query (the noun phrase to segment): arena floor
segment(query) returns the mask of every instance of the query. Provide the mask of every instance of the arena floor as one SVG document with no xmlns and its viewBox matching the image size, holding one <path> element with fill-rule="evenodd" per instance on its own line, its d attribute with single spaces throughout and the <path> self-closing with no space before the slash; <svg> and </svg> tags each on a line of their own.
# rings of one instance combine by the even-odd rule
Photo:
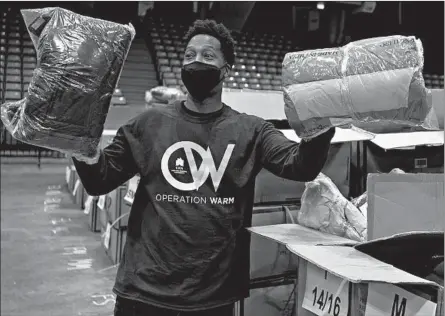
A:
<svg viewBox="0 0 445 316">
<path fill-rule="evenodd" d="M 16 316 L 50 316 L 84 315 L 113 316 L 114 296 L 111 291 L 117 269 L 107 257 L 100 243 L 100 234 L 90 232 L 88 226 L 88 218 L 81 210 L 74 206 L 65 186 L 65 164 L 46 164 L 39 170 L 35 164 L 1 164 L 1 315 Z"/>
</svg>

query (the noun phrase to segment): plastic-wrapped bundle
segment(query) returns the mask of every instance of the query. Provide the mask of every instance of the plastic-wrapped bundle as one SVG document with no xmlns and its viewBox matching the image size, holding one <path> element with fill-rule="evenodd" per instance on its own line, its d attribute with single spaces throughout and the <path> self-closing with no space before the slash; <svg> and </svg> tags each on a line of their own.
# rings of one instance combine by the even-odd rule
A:
<svg viewBox="0 0 445 316">
<path fill-rule="evenodd" d="M 151 101 L 154 103 L 159 103 L 168 104 L 178 100 L 185 100 L 186 97 L 182 91 L 176 88 L 166 87 L 162 86 L 158 86 L 150 90 L 151 95 L 153 99 Z"/>
<path fill-rule="evenodd" d="M 334 126 L 354 124 L 370 130 L 377 125 L 398 125 L 412 128 L 420 126 L 427 129 L 438 128 L 437 119 L 432 108 L 431 94 L 425 87 L 422 74 L 423 66 L 423 50 L 421 42 L 414 37 L 392 36 L 369 39 L 350 43 L 343 47 L 290 53 L 286 54 L 283 63 L 283 85 L 286 117 L 292 127 L 301 138 L 312 138 Z"/>
<path fill-rule="evenodd" d="M 365 241 L 367 238 L 367 224 L 366 217 L 350 202 L 344 197 L 332 181 L 325 175 L 320 173 L 318 177 L 313 181 L 305 183 L 306 187 L 301 199 L 301 208 L 298 213 L 297 220 L 299 224 L 313 229 L 358 241 Z"/>
<path fill-rule="evenodd" d="M 135 33 L 133 27 L 83 16 L 60 8 L 21 10 L 26 25 L 37 52 L 37 67 L 33 73 L 26 98 L 16 102 L 6 103 L 1 106 L 1 119 L 13 137 L 23 142 L 64 152 L 84 161 L 94 160 L 98 155 L 98 148 L 112 97 Z"/>
</svg>

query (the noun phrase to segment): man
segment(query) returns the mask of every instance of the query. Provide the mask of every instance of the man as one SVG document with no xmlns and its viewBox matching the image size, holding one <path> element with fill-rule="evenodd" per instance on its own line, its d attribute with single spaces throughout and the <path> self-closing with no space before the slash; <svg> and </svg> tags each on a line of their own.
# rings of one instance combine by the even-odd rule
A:
<svg viewBox="0 0 445 316">
<path fill-rule="evenodd" d="M 150 109 L 120 128 L 112 144 L 102 151 L 98 163 L 91 165 L 75 161 L 75 166 L 89 195 L 102 195 L 108 193 L 137 174 L 141 177 L 129 218 L 127 241 L 117 274 L 114 290 L 117 296 L 115 316 L 142 315 L 158 316 L 197 315 L 232 316 L 234 303 L 248 296 L 249 270 L 249 236 L 245 228 L 251 225 L 255 178 L 263 167 L 281 177 L 298 181 L 311 181 L 318 175 L 326 160 L 334 129 L 300 145 L 289 140 L 269 123 L 259 118 L 237 112 L 221 102 L 222 84 L 234 62 L 234 42 L 225 26 L 208 20 L 197 20 L 189 30 L 182 71 L 182 79 L 189 93 L 186 101 Z"/>
</svg>

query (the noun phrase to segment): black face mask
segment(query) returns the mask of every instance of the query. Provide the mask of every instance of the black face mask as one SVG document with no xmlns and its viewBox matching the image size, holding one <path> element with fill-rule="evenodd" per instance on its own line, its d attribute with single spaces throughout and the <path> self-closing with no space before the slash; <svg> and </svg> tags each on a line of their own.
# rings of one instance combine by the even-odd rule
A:
<svg viewBox="0 0 445 316">
<path fill-rule="evenodd" d="M 224 78 L 220 78 L 222 69 L 215 66 L 199 62 L 193 62 L 193 63 L 183 66 L 181 73 L 181 77 L 184 84 L 191 96 L 195 99 L 201 102 L 212 95 L 212 91 Z"/>
</svg>

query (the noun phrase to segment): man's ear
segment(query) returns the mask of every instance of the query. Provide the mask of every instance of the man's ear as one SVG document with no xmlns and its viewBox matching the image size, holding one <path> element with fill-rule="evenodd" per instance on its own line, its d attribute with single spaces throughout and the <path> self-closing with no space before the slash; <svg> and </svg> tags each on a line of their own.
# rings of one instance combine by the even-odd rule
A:
<svg viewBox="0 0 445 316">
<path fill-rule="evenodd" d="M 225 73 L 224 77 L 226 78 L 230 76 L 230 72 L 232 67 L 230 64 L 226 64 L 225 71 Z"/>
</svg>

